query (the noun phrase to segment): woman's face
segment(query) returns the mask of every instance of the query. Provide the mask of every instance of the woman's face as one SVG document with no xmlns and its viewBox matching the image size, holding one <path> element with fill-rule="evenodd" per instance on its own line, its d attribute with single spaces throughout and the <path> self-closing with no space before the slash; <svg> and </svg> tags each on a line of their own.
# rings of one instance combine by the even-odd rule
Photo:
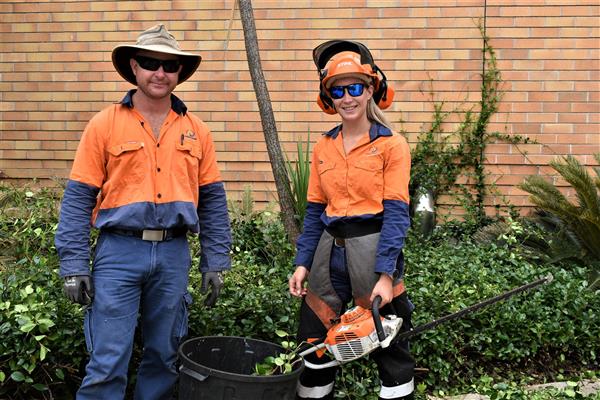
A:
<svg viewBox="0 0 600 400">
<path fill-rule="evenodd" d="M 333 88 L 338 86 L 337 91 L 344 95 L 340 98 L 336 99 L 332 97 L 336 110 L 344 121 L 360 121 L 364 118 L 366 119 L 367 104 L 373 94 L 373 87 L 367 84 L 363 81 L 355 77 L 342 78 L 335 80 L 329 89 L 330 97 Z M 351 89 L 357 89 L 356 87 L 348 89 L 347 85 L 360 84 L 365 85 L 361 95 L 353 96 L 352 97 L 351 92 L 357 93 Z M 340 91 L 339 87 L 345 87 L 342 92 Z"/>
</svg>

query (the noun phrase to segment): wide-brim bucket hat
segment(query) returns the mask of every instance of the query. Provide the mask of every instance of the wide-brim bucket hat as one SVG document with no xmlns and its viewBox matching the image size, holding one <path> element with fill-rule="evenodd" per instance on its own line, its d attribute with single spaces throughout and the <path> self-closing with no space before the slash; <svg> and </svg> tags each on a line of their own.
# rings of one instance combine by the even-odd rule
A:
<svg viewBox="0 0 600 400">
<path fill-rule="evenodd" d="M 130 65 L 130 60 L 138 51 L 143 50 L 176 55 L 180 58 L 182 66 L 178 79 L 178 84 L 186 81 L 197 69 L 201 61 L 201 56 L 195 54 L 182 51 L 178 43 L 172 34 L 170 34 L 163 24 L 158 24 L 146 30 L 139 35 L 135 45 L 120 45 L 114 48 L 112 52 L 112 62 L 117 72 L 127 81 L 137 86 L 136 79 Z"/>
</svg>

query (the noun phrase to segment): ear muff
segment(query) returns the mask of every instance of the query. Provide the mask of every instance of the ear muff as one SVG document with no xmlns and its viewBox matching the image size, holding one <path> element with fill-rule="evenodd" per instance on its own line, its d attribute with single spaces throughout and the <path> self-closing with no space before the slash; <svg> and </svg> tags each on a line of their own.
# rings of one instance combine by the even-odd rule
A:
<svg viewBox="0 0 600 400">
<path fill-rule="evenodd" d="M 388 109 L 393 101 L 395 92 L 388 84 L 385 75 L 374 62 L 372 55 L 368 48 L 361 43 L 352 41 L 340 40 L 331 40 L 316 47 L 313 51 L 313 60 L 319 73 L 320 91 L 317 99 L 317 103 L 322 110 L 328 114 L 336 114 L 335 106 L 322 82 L 328 76 L 328 71 L 324 69 L 328 61 L 336 54 L 347 51 L 351 51 L 360 55 L 361 64 L 369 64 L 374 74 L 368 73 L 372 78 L 374 88 L 373 99 L 380 109 Z"/>
<path fill-rule="evenodd" d="M 373 99 L 380 109 L 386 109 L 390 106 L 393 101 L 394 96 L 395 92 L 387 83 L 387 79 L 385 75 L 381 69 L 375 65 L 374 66 L 375 72 L 381 74 L 381 78 L 378 83 L 376 87 L 373 95 Z"/>
<path fill-rule="evenodd" d="M 317 101 L 318 106 L 322 109 L 322 111 L 328 114 L 332 115 L 337 113 L 334 106 L 333 101 L 329 96 L 326 89 L 322 83 L 323 79 L 327 74 L 327 71 L 323 71 L 319 73 L 320 91 L 318 96 Z"/>
<path fill-rule="evenodd" d="M 386 85 L 385 91 L 383 91 L 383 94 L 380 100 L 376 103 L 379 107 L 381 110 L 386 109 L 390 107 L 393 101 L 395 92 L 394 91 L 391 87 Z"/>
<path fill-rule="evenodd" d="M 327 114 L 333 115 L 337 113 L 337 112 L 333 104 L 333 102 L 331 98 L 323 94 L 322 90 L 317 99 L 317 103 L 321 110 Z"/>
</svg>

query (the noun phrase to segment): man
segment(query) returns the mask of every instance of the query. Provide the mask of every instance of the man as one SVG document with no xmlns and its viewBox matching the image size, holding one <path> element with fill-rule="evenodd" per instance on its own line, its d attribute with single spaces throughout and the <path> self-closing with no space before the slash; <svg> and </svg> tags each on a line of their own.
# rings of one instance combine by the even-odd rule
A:
<svg viewBox="0 0 600 400">
<path fill-rule="evenodd" d="M 93 117 L 83 133 L 65 191 L 55 240 L 60 259 L 60 273 L 67 296 L 73 301 L 87 306 L 84 324 L 85 337 L 90 359 L 77 399 L 123 399 L 126 390 L 128 364 L 132 352 L 134 333 L 139 318 L 143 341 L 143 356 L 137 371 L 135 400 L 170 399 L 177 377 L 176 362 L 178 345 L 187 332 L 187 308 L 192 300 L 186 289 L 191 261 L 186 232 L 200 233 L 201 253 L 202 293 L 210 292 L 205 304 L 212 307 L 223 284 L 221 272 L 230 268 L 229 252 L 231 239 L 225 192 L 216 161 L 215 151 L 209 129 L 199 118 L 190 114 L 182 101 L 172 94 L 175 87 L 190 77 L 200 64 L 200 56 L 181 51 L 177 42 L 162 24 L 140 33 L 136 45 L 116 46 L 111 55 L 117 73 L 138 88 L 129 91 L 120 103 L 112 105 Z M 100 231 L 91 273 L 89 266 L 89 246 L 90 223 Z"/>
</svg>

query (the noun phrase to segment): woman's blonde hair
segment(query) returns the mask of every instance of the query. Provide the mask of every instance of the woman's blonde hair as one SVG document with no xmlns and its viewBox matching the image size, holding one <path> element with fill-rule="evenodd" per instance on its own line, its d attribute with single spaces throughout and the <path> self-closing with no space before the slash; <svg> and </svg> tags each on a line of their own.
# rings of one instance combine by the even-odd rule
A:
<svg viewBox="0 0 600 400">
<path fill-rule="evenodd" d="M 386 127 L 391 130 L 393 130 L 392 125 L 387 118 L 382 110 L 376 104 L 372 97 L 368 100 L 367 109 L 367 117 L 369 121 L 378 123 Z"/>
</svg>

